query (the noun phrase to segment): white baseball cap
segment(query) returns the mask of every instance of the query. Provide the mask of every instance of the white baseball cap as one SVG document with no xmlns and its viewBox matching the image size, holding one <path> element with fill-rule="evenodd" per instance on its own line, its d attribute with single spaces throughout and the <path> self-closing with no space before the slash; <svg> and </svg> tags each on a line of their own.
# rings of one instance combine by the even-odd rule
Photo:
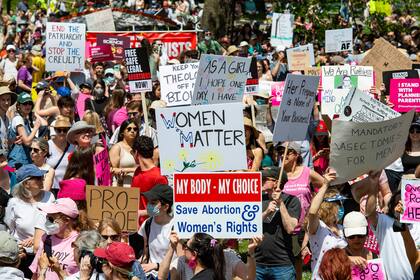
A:
<svg viewBox="0 0 420 280">
<path fill-rule="evenodd" d="M 16 47 L 15 46 L 10 44 L 11 45 L 7 45 L 6 50 L 7 51 L 12 50 L 16 50 Z"/>
<path fill-rule="evenodd" d="M 368 224 L 366 218 L 362 213 L 354 211 L 352 211 L 345 216 L 344 219 L 343 223 L 344 231 L 345 236 L 347 237 L 355 235 L 366 235 L 367 233 L 367 228 Z"/>
</svg>

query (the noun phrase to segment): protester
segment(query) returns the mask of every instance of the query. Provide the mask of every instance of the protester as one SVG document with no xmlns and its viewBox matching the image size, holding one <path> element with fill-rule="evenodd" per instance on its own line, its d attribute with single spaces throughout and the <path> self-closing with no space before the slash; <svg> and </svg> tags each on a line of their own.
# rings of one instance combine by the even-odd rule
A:
<svg viewBox="0 0 420 280">
<path fill-rule="evenodd" d="M 4 221 L 12 235 L 18 242 L 23 251 L 22 256 L 23 256 L 19 268 L 25 273 L 25 277 L 30 278 L 32 275 L 28 268 L 35 256 L 34 247 L 38 246 L 40 235 L 35 235 L 35 229 L 40 228 L 44 232 L 46 231 L 45 224 L 46 221 L 45 216 L 38 208 L 55 200 L 54 197 L 50 192 L 43 190 L 43 180 L 45 172 L 31 163 L 20 168 L 16 173 L 17 185 L 14 186 L 13 193 L 13 197 L 9 201 L 5 212 Z"/>
<path fill-rule="evenodd" d="M 133 146 L 135 140 L 138 135 L 139 128 L 136 122 L 132 120 L 125 120 L 120 127 L 118 139 L 118 143 L 112 146 L 110 153 L 111 162 L 112 170 L 115 179 L 113 184 L 120 186 L 125 186 L 129 187 L 133 179 L 134 171 L 136 170 L 137 166 L 134 156 Z"/>
<path fill-rule="evenodd" d="M 406 148 L 405 152 L 401 158 L 404 169 L 404 174 L 414 174 L 416 169 L 420 164 L 420 118 L 413 122 L 410 127 L 409 136 L 406 143 Z"/>
<path fill-rule="evenodd" d="M 68 198 L 61 198 L 48 205 L 39 207 L 47 215 L 46 219 L 45 228 L 47 234 L 43 236 L 42 241 L 33 261 L 29 268 L 34 274 L 34 279 L 52 279 L 60 279 L 73 274 L 79 271 L 78 266 L 74 259 L 74 254 L 72 245 L 79 235 L 78 228 L 78 217 L 79 213 L 75 202 Z M 49 261 L 48 269 L 42 264 Z"/>
<path fill-rule="evenodd" d="M 25 92 L 30 94 L 31 93 L 32 83 L 32 75 L 30 70 L 32 67 L 32 55 L 30 54 L 24 54 L 20 60 L 19 59 L 16 67 L 18 71 L 17 74 L 17 93 L 19 94 Z"/>
<path fill-rule="evenodd" d="M 319 274 L 322 280 L 327 280 L 352 280 L 351 269 L 351 264 L 349 260 L 344 249 L 338 248 L 334 248 L 327 251 L 324 255 L 322 259 L 321 263 L 319 267 Z"/>
<path fill-rule="evenodd" d="M 69 143 L 75 146 L 75 149 L 83 149 L 87 148 L 91 146 L 91 142 L 93 137 L 96 132 L 96 128 L 92 125 L 88 125 L 85 121 L 79 121 L 75 123 L 74 123 L 69 130 L 66 137 L 68 142 Z"/>
<path fill-rule="evenodd" d="M 15 238 L 5 231 L 0 231 L 0 275 L 2 275 L 3 279 L 14 280 L 21 280 L 25 279 L 24 273 L 18 269 L 20 262 L 19 252 L 19 248 Z"/>
<path fill-rule="evenodd" d="M 16 55 L 16 49 L 14 45 L 8 45 L 6 48 L 7 53 L 7 57 L 0 62 L 0 73 L 5 81 L 16 80 L 17 80 L 17 73 L 18 75 L 17 67 L 17 63 L 18 61 Z"/>
<path fill-rule="evenodd" d="M 94 152 L 93 152 L 92 148 L 86 148 L 84 149 L 79 149 L 73 152 L 68 163 L 65 173 L 63 177 L 63 180 L 79 178 L 84 180 L 89 185 L 95 185 L 95 177 L 93 157 Z"/>
<path fill-rule="evenodd" d="M 49 144 L 45 139 L 41 138 L 36 138 L 32 141 L 31 148 L 31 159 L 34 165 L 40 169 L 46 171 L 43 182 L 44 190 L 49 191 L 51 190 L 53 183 L 55 174 L 55 170 L 46 162 L 50 155 L 49 150 Z"/>
<path fill-rule="evenodd" d="M 10 87 L 5 86 L 1 86 L 0 89 L 0 144 L 0 148 L 3 149 L 8 150 L 9 146 L 8 136 L 10 121 L 6 114 L 10 106 L 14 104 L 15 103 L 17 99 L 17 95 L 8 88 Z"/>
<path fill-rule="evenodd" d="M 99 222 L 98 227 L 97 226 L 98 231 L 104 240 L 109 244 L 115 241 L 117 242 L 121 242 L 122 240 L 122 231 L 120 226 L 117 221 L 113 218 L 105 218 Z"/>
<path fill-rule="evenodd" d="M 258 141 L 257 141 L 259 137 L 260 133 L 253 125 L 251 119 L 244 117 L 245 134 L 245 138 L 247 149 L 247 166 L 250 171 L 258 171 L 260 168 L 264 153 Z"/>
</svg>

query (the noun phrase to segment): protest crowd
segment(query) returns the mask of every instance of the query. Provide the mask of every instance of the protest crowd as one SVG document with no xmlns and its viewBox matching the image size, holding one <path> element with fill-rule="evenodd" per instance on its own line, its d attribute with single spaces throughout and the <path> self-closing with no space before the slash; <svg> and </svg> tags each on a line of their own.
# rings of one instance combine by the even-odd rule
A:
<svg viewBox="0 0 420 280">
<path fill-rule="evenodd" d="M 200 30 L 149 32 L 115 32 L 111 8 L 124 8 L 171 20 L 180 28 L 190 21 L 196 24 L 206 11 L 205 2 L 194 0 L 168 1 L 155 0 L 38 1 L 19 0 L 15 8 L 10 1 L 4 1 L 0 43 L 0 279 L 72 280 L 103 279 L 175 279 L 182 280 L 215 279 L 312 279 L 335 280 L 366 279 L 391 280 L 420 279 L 420 30 L 418 18 L 385 1 L 366 1 L 365 18 L 371 13 L 382 15 L 391 30 L 383 34 L 375 21 L 369 22 L 372 32 L 366 32 L 362 23 L 353 19 L 348 5 L 342 5 L 330 21 L 336 25 L 320 37 L 316 26 L 321 22 L 313 5 L 306 18 L 267 1 L 235 1 L 234 10 L 237 15 L 266 16 L 263 24 L 257 20 L 237 24 L 228 32 L 222 33 L 209 27 Z M 72 11 L 86 14 L 82 21 L 70 21 Z"/>
</svg>

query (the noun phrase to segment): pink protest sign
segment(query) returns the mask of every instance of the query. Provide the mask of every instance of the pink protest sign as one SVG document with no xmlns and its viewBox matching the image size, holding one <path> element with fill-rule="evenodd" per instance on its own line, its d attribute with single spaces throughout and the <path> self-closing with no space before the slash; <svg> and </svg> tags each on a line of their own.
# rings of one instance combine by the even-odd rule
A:
<svg viewBox="0 0 420 280">
<path fill-rule="evenodd" d="M 363 270 L 356 266 L 352 267 L 352 280 L 382 280 L 386 279 L 385 274 L 383 270 L 382 261 L 379 259 L 376 259 L 368 261 L 367 267 Z"/>
<path fill-rule="evenodd" d="M 420 179 L 402 179 L 401 184 L 401 199 L 403 203 L 404 209 L 403 215 L 400 217 L 401 222 L 410 223 L 416 222 L 420 222 Z"/>
<path fill-rule="evenodd" d="M 284 81 L 282 82 L 275 82 L 271 84 L 271 96 L 273 97 L 272 100 L 272 106 L 280 106 L 284 89 Z"/>
<path fill-rule="evenodd" d="M 401 112 L 407 112 L 413 109 L 420 113 L 420 78 L 410 78 L 408 79 L 390 79 L 390 100 L 395 106 L 392 108 L 396 111 Z"/>
<path fill-rule="evenodd" d="M 369 225 L 368 227 L 368 237 L 367 237 L 365 242 L 364 247 L 365 248 L 374 253 L 378 255 L 379 255 L 380 251 L 379 250 L 379 245 L 375 236 L 373 232 L 370 227 Z"/>
<path fill-rule="evenodd" d="M 97 62 L 110 61 L 114 59 L 112 51 L 111 45 L 99 45 L 101 46 L 92 47 L 90 48 L 91 60 L 93 62 Z"/>
<path fill-rule="evenodd" d="M 96 176 L 96 184 L 100 186 L 111 186 L 112 180 L 110 169 L 109 160 L 109 155 L 107 149 L 105 148 L 104 150 L 95 155 L 94 156 L 94 161 Z"/>
<path fill-rule="evenodd" d="M 79 95 L 76 101 L 76 111 L 79 116 L 80 119 L 82 119 L 84 115 L 85 111 L 85 103 L 86 99 L 90 98 L 90 95 L 82 94 L 84 93 L 79 93 Z"/>
</svg>

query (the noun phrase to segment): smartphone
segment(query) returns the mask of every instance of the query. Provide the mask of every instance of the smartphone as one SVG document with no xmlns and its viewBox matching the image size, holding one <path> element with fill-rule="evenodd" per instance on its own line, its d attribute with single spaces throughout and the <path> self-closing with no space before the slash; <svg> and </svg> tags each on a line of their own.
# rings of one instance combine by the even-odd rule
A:
<svg viewBox="0 0 420 280">
<path fill-rule="evenodd" d="M 44 243 L 44 250 L 48 258 L 52 257 L 52 243 L 51 236 L 48 235 L 45 240 Z"/>
</svg>

